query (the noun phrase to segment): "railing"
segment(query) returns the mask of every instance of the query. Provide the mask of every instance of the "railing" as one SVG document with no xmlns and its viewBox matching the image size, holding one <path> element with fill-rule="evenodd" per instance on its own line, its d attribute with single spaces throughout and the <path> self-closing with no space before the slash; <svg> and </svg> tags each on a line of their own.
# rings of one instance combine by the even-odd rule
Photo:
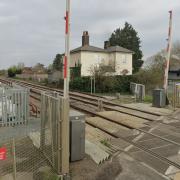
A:
<svg viewBox="0 0 180 180">
<path fill-rule="evenodd" d="M 139 84 L 131 82 L 130 85 L 130 89 L 131 93 L 135 96 L 135 100 L 138 101 L 143 101 L 145 97 L 145 85 L 141 84 Z"/>
<path fill-rule="evenodd" d="M 32 132 L 29 136 L 27 135 L 14 139 L 16 138 L 9 139 L 8 141 L 0 142 L 0 179 L 20 180 L 24 180 L 28 179 L 31 180 L 36 179 L 38 180 L 51 179 L 51 175 L 55 180 L 56 175 L 55 171 L 53 169 L 49 164 L 46 158 L 45 159 L 42 153 L 42 152 L 37 149 L 32 140 L 33 139 L 32 134 L 36 134 L 38 132 Z"/>
<path fill-rule="evenodd" d="M 66 118 L 65 114 L 68 109 L 68 100 L 60 96 L 56 93 L 45 93 L 41 95 L 41 119 L 40 148 L 44 155 L 52 166 L 56 171 L 59 175 L 60 174 L 66 171 L 67 171 L 69 160 L 68 145 L 69 147 L 68 141 L 69 143 L 69 126 L 68 121 Z"/>
<path fill-rule="evenodd" d="M 25 89 L 17 89 L 10 87 L 9 88 L 5 87 L 1 87 L 0 92 L 0 126 L 5 126 L 22 124 L 27 123 L 29 116 L 29 92 Z"/>
<path fill-rule="evenodd" d="M 0 137 L 0 180 L 7 177 L 14 180 L 35 179 L 58 179 L 57 175 L 63 175 L 68 172 L 69 164 L 69 124 L 66 114 L 68 110 L 68 100 L 61 97 L 56 93 L 43 93 L 41 96 L 41 106 L 40 111 L 41 117 L 35 120 L 40 122 L 41 126 L 35 130 L 31 129 L 33 127 L 31 122 L 23 126 L 23 128 L 27 129 L 23 135 L 19 135 L 15 137 L 13 135 L 8 140 L 5 136 L 5 141 Z M 9 129 L 10 134 L 12 129 L 13 128 L 7 126 L 6 133 Z M 14 126 L 15 130 L 19 129 L 19 127 Z M 0 136 L 2 136 L 1 131 L 0 132 Z"/>
<path fill-rule="evenodd" d="M 175 108 L 180 108 L 180 82 L 169 82 L 168 91 L 168 98 L 170 102 L 171 105 Z"/>
<path fill-rule="evenodd" d="M 180 83 L 176 84 L 176 105 L 179 109 L 180 107 Z"/>
</svg>

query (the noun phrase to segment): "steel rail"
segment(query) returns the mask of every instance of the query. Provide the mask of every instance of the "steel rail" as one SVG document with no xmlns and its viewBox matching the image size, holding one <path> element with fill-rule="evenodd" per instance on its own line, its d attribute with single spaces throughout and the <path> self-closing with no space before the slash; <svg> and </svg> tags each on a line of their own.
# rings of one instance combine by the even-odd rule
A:
<svg viewBox="0 0 180 180">
<path fill-rule="evenodd" d="M 97 101 L 97 103 L 100 98 L 103 102 L 103 104 L 109 105 L 111 106 L 115 106 L 127 109 L 141 112 L 157 116 L 162 116 L 159 114 L 154 112 L 150 112 L 143 110 L 135 108 L 129 107 L 115 103 L 109 101 L 104 98 L 105 97 L 99 96 L 95 96 L 90 94 L 84 93 L 74 92 L 70 92 L 70 95 L 79 97 L 80 98 L 84 98 L 92 101 L 94 101 L 92 102 Z M 6 79 L 7 82 L 9 82 L 9 81 L 17 83 L 25 86 L 25 85 L 32 88 L 36 87 L 37 89 L 37 87 L 42 90 L 47 90 L 54 91 L 58 92 L 62 94 L 63 92 L 64 91 L 54 88 L 52 88 L 40 85 L 27 82 L 23 81 L 8 79 L 8 80 Z M 93 97 L 97 97 L 96 99 Z"/>
</svg>

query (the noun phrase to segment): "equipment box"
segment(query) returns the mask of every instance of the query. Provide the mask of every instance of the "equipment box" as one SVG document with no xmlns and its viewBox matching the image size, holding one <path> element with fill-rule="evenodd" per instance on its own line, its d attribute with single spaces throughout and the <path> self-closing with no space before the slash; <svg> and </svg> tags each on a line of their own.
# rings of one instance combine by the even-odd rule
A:
<svg viewBox="0 0 180 180">
<path fill-rule="evenodd" d="M 158 107 L 161 108 L 166 106 L 166 97 L 165 90 L 163 89 L 157 89 L 153 90 L 153 105 L 154 107 Z"/>
<path fill-rule="evenodd" d="M 70 110 L 70 144 L 70 160 L 71 162 L 80 160 L 84 158 L 85 154 L 85 115 L 79 112 L 74 110 Z"/>
</svg>

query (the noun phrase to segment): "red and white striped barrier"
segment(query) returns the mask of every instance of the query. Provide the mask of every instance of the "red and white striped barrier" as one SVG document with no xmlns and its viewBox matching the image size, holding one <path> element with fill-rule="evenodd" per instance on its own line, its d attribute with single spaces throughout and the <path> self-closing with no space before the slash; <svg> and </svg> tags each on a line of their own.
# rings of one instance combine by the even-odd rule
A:
<svg viewBox="0 0 180 180">
<path fill-rule="evenodd" d="M 164 82 L 164 88 L 167 93 L 168 81 L 169 66 L 170 60 L 171 51 L 172 41 L 172 11 L 169 11 L 170 15 L 169 26 L 168 39 L 168 43 L 166 51 L 167 55 L 166 58 L 165 67 Z"/>
</svg>

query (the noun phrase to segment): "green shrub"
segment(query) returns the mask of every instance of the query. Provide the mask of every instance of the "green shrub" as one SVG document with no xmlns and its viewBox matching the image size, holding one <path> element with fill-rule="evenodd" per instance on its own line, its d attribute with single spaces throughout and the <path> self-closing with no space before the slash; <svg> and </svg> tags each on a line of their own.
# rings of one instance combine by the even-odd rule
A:
<svg viewBox="0 0 180 180">
<path fill-rule="evenodd" d="M 152 103 L 152 96 L 148 95 L 146 95 L 144 99 L 144 102 L 151 103 Z"/>
<path fill-rule="evenodd" d="M 135 77 L 133 75 L 131 76 L 97 76 L 96 79 L 96 93 L 116 93 L 114 92 L 129 93 L 130 91 L 130 82 L 134 82 L 135 81 Z M 70 89 L 73 90 L 85 92 L 90 92 L 91 90 L 91 78 L 89 77 L 80 77 L 76 78 L 70 82 Z M 92 82 L 94 83 L 94 81 Z M 94 86 L 94 84 L 92 85 Z"/>
<path fill-rule="evenodd" d="M 18 74 L 21 74 L 22 72 L 23 71 L 15 66 L 12 67 L 11 66 L 8 70 L 8 76 L 11 77 L 15 77 L 17 73 Z"/>
<path fill-rule="evenodd" d="M 111 146 L 108 142 L 107 140 L 102 140 L 100 141 L 102 145 L 103 144 L 105 146 L 110 148 Z"/>
</svg>

